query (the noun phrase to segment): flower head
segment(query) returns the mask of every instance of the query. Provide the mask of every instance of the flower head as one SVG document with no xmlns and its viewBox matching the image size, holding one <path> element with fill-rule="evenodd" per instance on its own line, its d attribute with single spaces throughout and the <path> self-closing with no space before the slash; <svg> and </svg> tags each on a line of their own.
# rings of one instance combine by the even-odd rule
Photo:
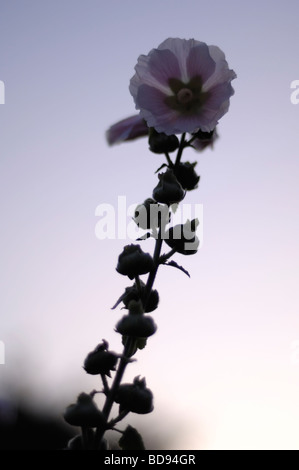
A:
<svg viewBox="0 0 299 470">
<path fill-rule="evenodd" d="M 140 109 L 140 115 L 147 123 L 148 127 L 153 127 L 159 132 L 163 132 L 168 135 L 188 132 L 192 133 L 199 129 L 205 132 L 209 132 L 213 130 L 221 117 L 228 111 L 230 98 L 234 92 L 230 82 L 236 77 L 235 71 L 229 69 L 223 52 L 217 46 L 209 46 L 202 42 L 193 39 L 187 40 L 176 38 L 168 38 L 156 49 L 151 50 L 147 56 L 141 55 L 135 68 L 136 72 L 130 82 L 130 91 L 135 101 L 136 109 Z"/>
</svg>

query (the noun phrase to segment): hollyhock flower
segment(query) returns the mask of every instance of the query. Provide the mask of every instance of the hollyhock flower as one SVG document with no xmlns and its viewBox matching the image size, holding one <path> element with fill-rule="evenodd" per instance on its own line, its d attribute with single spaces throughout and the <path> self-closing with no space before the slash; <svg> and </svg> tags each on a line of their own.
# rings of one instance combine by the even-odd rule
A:
<svg viewBox="0 0 299 470">
<path fill-rule="evenodd" d="M 138 115 L 134 115 L 120 121 L 116 123 L 109 128 L 106 133 L 106 137 L 109 145 L 120 143 L 124 141 L 128 141 L 140 137 L 147 136 L 149 131 L 146 123 L 143 118 Z"/>
<path fill-rule="evenodd" d="M 202 42 L 193 39 L 187 40 L 176 38 L 168 38 L 156 49 L 151 50 L 147 56 L 141 54 L 135 67 L 136 73 L 131 79 L 129 88 L 135 102 L 136 108 L 140 110 L 140 115 L 147 123 L 149 127 L 153 127 L 159 132 L 163 132 L 168 135 L 187 132 L 192 133 L 200 129 L 204 132 L 209 132 L 213 130 L 221 117 L 228 111 L 230 97 L 235 93 L 230 83 L 236 76 L 235 72 L 229 69 L 223 52 L 217 46 L 209 46 Z"/>
</svg>

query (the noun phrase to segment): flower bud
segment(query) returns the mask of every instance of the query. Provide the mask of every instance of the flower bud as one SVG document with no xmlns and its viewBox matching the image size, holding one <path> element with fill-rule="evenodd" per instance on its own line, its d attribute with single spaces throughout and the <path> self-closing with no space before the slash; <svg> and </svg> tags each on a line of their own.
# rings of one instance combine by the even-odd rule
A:
<svg viewBox="0 0 299 470">
<path fill-rule="evenodd" d="M 139 227 L 143 229 L 154 229 L 158 227 L 163 223 L 164 225 L 168 223 L 170 216 L 168 207 L 164 205 L 158 204 L 154 199 L 149 198 L 144 201 L 144 203 L 137 206 L 135 210 L 134 219 L 133 219 L 137 225 Z"/>
<path fill-rule="evenodd" d="M 199 244 L 199 240 L 195 233 L 196 229 L 198 225 L 198 219 L 193 219 L 190 223 L 189 219 L 184 225 L 176 225 L 175 227 L 171 227 L 165 234 L 165 243 L 172 248 L 176 249 L 177 252 L 186 255 L 190 255 L 196 253 L 198 249 Z"/>
<path fill-rule="evenodd" d="M 147 295 L 147 291 L 144 283 L 140 279 L 140 284 L 138 287 L 135 282 L 134 285 L 126 288 L 124 293 L 120 297 L 111 309 L 115 309 L 122 301 L 125 308 L 129 308 L 129 303 L 133 300 L 137 301 L 141 301 L 144 307 L 144 303 Z M 159 295 L 157 290 L 151 290 L 148 296 L 145 308 L 144 308 L 144 312 L 147 313 L 154 311 L 157 307 L 159 302 Z"/>
<path fill-rule="evenodd" d="M 145 284 L 140 280 L 140 291 L 135 284 L 131 287 L 125 288 L 125 293 L 122 299 L 125 306 L 125 308 L 129 308 L 129 304 L 132 299 L 136 301 L 141 300 L 142 303 L 144 303 L 146 291 Z M 145 314 L 153 311 L 157 308 L 159 301 L 159 295 L 157 290 L 151 290 L 145 308 Z"/>
<path fill-rule="evenodd" d="M 140 414 L 145 414 L 150 413 L 153 409 L 153 395 L 151 391 L 146 387 L 145 379 L 139 379 L 139 377 L 136 377 L 133 382 L 133 384 L 124 384 L 120 385 L 117 393 L 115 398 L 115 402 L 120 404 L 120 412 L 125 410 L 133 412 Z"/>
<path fill-rule="evenodd" d="M 87 373 L 93 375 L 102 374 L 106 375 L 110 377 L 110 371 L 115 370 L 116 362 L 117 364 L 118 357 L 115 353 L 108 351 L 108 343 L 104 340 L 103 343 L 99 344 L 94 350 L 88 354 L 84 362 L 84 368 Z"/>
<path fill-rule="evenodd" d="M 129 425 L 128 425 L 124 432 L 123 433 L 119 441 L 119 445 L 122 449 L 123 450 L 145 450 L 144 444 L 141 436 L 136 429 Z"/>
<path fill-rule="evenodd" d="M 77 403 L 69 405 L 66 409 L 64 414 L 64 418 L 67 423 L 71 425 L 85 427 L 95 427 L 105 424 L 105 420 L 100 410 L 98 409 L 91 396 L 85 393 L 81 393 L 77 399 Z"/>
<path fill-rule="evenodd" d="M 122 335 L 125 336 L 137 338 L 146 338 L 152 335 L 157 331 L 157 327 L 152 317 L 142 314 L 138 314 L 130 313 L 127 315 L 123 316 L 121 320 L 117 323 L 116 327 L 116 331 Z"/>
<path fill-rule="evenodd" d="M 192 163 L 186 162 L 184 163 L 179 163 L 179 165 L 178 166 L 174 168 L 174 173 L 177 179 L 183 188 L 184 189 L 189 191 L 197 188 L 200 177 L 196 174 L 195 169 L 194 169 L 197 163 L 197 162 Z"/>
<path fill-rule="evenodd" d="M 168 170 L 164 173 L 158 174 L 159 181 L 158 185 L 154 188 L 153 193 L 153 198 L 157 201 L 169 205 L 180 202 L 185 196 L 185 192 L 175 176 L 172 170 Z"/>
<path fill-rule="evenodd" d="M 216 128 L 210 132 L 204 132 L 200 130 L 199 130 L 192 135 L 197 137 L 192 141 L 192 147 L 196 150 L 201 151 L 208 147 L 209 147 L 213 148 L 214 144 L 214 143 L 218 138 L 218 136 Z"/>
<path fill-rule="evenodd" d="M 169 153 L 175 151 L 179 146 L 179 140 L 176 135 L 167 135 L 164 133 L 158 133 L 154 128 L 150 128 L 149 137 L 149 146 L 150 150 L 154 153 L 160 154 Z"/>
<path fill-rule="evenodd" d="M 135 278 L 138 275 L 145 274 L 152 270 L 154 265 L 152 257 L 148 253 L 144 253 L 139 245 L 130 244 L 124 247 L 123 252 L 119 255 L 118 262 L 116 270 L 121 274 L 126 275 L 131 279 Z"/>
</svg>

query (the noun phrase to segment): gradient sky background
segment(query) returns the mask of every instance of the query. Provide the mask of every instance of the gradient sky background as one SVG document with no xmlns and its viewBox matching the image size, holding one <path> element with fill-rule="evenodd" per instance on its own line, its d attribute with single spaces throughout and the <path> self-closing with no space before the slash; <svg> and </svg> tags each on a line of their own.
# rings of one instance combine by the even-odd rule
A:
<svg viewBox="0 0 299 470">
<path fill-rule="evenodd" d="M 230 110 L 219 122 L 220 138 L 213 149 L 200 153 L 186 152 L 185 159 L 197 160 L 201 181 L 198 190 L 188 194 L 186 202 L 204 205 L 204 244 L 195 256 L 174 258 L 191 273 L 191 279 L 175 269 L 160 268 L 156 286 L 160 293 L 160 307 L 154 314 L 159 329 L 126 372 L 125 382 L 140 374 L 155 394 L 155 411 L 149 416 L 138 416 L 132 421 L 149 436 L 160 433 L 166 449 L 299 449 L 299 353 L 298 248 L 299 154 L 298 150 L 299 106 L 291 103 L 291 81 L 299 79 L 298 28 L 299 3 L 295 1 L 204 2 L 197 0 L 108 1 L 92 0 L 0 0 L 0 79 L 5 83 L 5 104 L 0 106 L 1 315 L 0 320 L 0 338 L 5 344 L 5 365 L 0 365 L 0 394 L 23 394 L 38 406 L 58 414 L 82 391 L 88 392 L 100 385 L 81 369 L 85 355 L 105 337 L 113 350 L 120 351 L 120 337 L 112 330 L 123 312 L 110 308 L 129 283 L 115 271 L 118 255 L 129 240 L 98 240 L 95 235 L 96 207 L 103 202 L 117 206 L 118 196 L 126 194 L 128 206 L 149 197 L 158 180 L 154 173 L 163 161 L 162 157 L 149 153 L 145 139 L 108 149 L 104 132 L 113 123 L 136 112 L 128 87 L 139 54 L 146 54 L 168 37 L 192 38 L 219 46 L 225 53 L 230 67 L 237 73 Z M 145 251 L 151 251 L 153 244 L 149 241 L 143 245 Z"/>
</svg>

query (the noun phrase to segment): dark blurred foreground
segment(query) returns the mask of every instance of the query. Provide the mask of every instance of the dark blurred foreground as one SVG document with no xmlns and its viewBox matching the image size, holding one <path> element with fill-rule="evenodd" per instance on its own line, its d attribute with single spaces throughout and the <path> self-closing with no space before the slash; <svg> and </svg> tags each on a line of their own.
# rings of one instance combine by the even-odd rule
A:
<svg viewBox="0 0 299 470">
<path fill-rule="evenodd" d="M 80 434 L 80 428 L 72 427 L 65 423 L 62 417 L 54 413 L 51 415 L 42 414 L 23 402 L 18 404 L 9 401 L 0 397 L 0 450 L 62 450 L 66 449 L 69 440 L 77 434 Z M 157 429 L 154 429 L 152 433 L 147 429 L 145 430 L 139 429 L 146 445 L 146 450 L 161 449 L 167 449 L 170 442 L 164 436 L 162 439 Z M 118 440 L 120 435 L 113 433 L 107 437 L 109 449 L 119 449 Z"/>
<path fill-rule="evenodd" d="M 61 450 L 65 448 L 69 440 L 74 434 L 69 426 L 65 425 L 63 421 L 49 416 L 38 414 L 24 405 L 13 405 L 7 401 L 0 399 L 0 450 Z"/>
</svg>

